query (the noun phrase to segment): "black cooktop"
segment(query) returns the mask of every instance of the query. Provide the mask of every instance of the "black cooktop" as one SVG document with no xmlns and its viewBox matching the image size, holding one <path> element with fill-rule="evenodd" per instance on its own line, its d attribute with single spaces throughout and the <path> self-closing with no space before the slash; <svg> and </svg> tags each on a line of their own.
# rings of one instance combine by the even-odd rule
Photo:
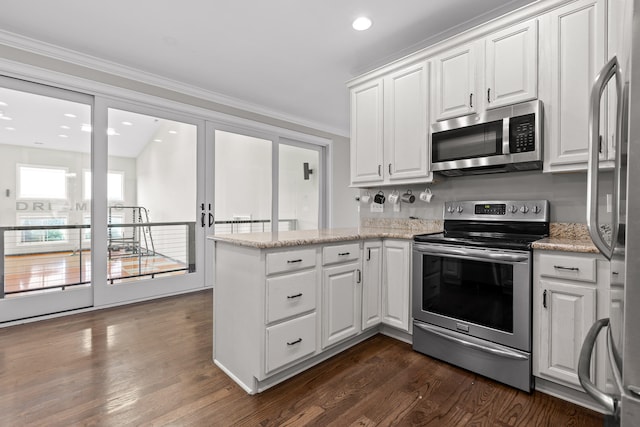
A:
<svg viewBox="0 0 640 427">
<path fill-rule="evenodd" d="M 502 249 L 523 250 L 531 250 L 531 244 L 537 240 L 544 238 L 546 235 L 528 235 L 506 234 L 492 233 L 494 234 L 482 233 L 469 233 L 465 234 L 455 233 L 438 233 L 434 234 L 425 234 L 414 236 L 414 242 L 467 246 Z"/>
</svg>

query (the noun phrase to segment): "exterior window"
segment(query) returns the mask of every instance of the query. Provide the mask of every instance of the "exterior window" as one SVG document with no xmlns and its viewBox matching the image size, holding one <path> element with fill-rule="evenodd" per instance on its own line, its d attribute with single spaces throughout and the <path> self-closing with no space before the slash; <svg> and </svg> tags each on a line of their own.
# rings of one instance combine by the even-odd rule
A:
<svg viewBox="0 0 640 427">
<path fill-rule="evenodd" d="M 112 172 L 108 172 L 107 178 L 108 200 L 115 201 L 124 201 L 124 172 L 116 171 Z M 91 200 L 91 171 L 85 171 L 83 173 L 83 196 L 85 200 Z"/>
<path fill-rule="evenodd" d="M 66 176 L 67 172 L 66 168 L 59 168 L 18 165 L 18 198 L 25 199 L 67 199 L 67 180 Z"/>
<path fill-rule="evenodd" d="M 62 243 L 67 242 L 67 229 L 35 229 L 33 230 L 22 230 L 20 236 L 20 243 L 51 243 L 58 242 Z M 38 217 L 33 216 L 19 218 L 19 222 L 20 226 L 58 226 L 67 224 L 67 218 Z"/>
</svg>

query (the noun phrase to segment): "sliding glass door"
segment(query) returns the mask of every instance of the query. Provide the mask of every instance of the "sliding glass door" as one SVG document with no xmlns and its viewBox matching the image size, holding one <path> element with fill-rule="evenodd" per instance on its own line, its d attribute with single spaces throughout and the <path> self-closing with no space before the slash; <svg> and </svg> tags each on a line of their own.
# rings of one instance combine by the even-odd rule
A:
<svg viewBox="0 0 640 427">
<path fill-rule="evenodd" d="M 92 142 L 92 111 L 93 97 L 8 78 L 0 78 L 0 322 L 15 320 L 91 306 L 93 302 L 91 274 L 92 270 L 90 228 L 92 223 L 91 203 L 83 197 L 83 175 L 91 172 Z"/>
<path fill-rule="evenodd" d="M 96 285 L 96 305 L 102 305 L 156 297 L 204 287 L 204 239 L 207 225 L 201 216 L 202 209 L 197 205 L 204 203 L 203 172 L 204 168 L 203 123 L 192 119 L 136 106 L 99 100 L 96 107 L 106 112 L 106 135 L 102 135 L 105 162 L 95 166 L 101 169 L 103 179 L 95 184 L 103 190 L 106 186 L 107 199 L 100 200 L 100 211 L 106 213 L 106 227 L 96 231 L 96 236 L 106 241 L 99 249 L 106 260 L 106 270 Z"/>
</svg>

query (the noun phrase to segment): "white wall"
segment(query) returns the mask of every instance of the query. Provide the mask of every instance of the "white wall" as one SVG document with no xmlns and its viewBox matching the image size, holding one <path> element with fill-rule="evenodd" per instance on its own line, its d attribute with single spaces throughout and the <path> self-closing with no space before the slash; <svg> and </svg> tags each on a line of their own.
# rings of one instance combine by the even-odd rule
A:
<svg viewBox="0 0 640 427">
<path fill-rule="evenodd" d="M 357 227 L 359 222 L 359 216 L 357 204 L 355 198 L 359 192 L 357 188 L 350 188 L 350 152 L 349 139 L 342 137 L 335 137 L 332 147 L 332 183 L 329 218 L 329 225 L 334 228 L 344 228 Z"/>
</svg>

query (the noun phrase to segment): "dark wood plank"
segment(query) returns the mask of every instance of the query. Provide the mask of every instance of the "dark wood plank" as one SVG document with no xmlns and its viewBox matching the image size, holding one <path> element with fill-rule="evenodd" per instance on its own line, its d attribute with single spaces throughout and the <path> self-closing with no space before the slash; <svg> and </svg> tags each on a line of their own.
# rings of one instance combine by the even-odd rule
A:
<svg viewBox="0 0 640 427">
<path fill-rule="evenodd" d="M 282 426 L 317 425 L 349 426 L 404 425 L 442 426 L 556 426 L 561 425 L 602 426 L 602 415 L 541 393 L 527 394 L 415 352 L 407 344 L 379 335 L 259 395 L 249 396 L 211 362 L 212 318 L 211 290 L 180 296 L 0 329 L 0 425 L 15 426 L 123 425 Z"/>
</svg>

